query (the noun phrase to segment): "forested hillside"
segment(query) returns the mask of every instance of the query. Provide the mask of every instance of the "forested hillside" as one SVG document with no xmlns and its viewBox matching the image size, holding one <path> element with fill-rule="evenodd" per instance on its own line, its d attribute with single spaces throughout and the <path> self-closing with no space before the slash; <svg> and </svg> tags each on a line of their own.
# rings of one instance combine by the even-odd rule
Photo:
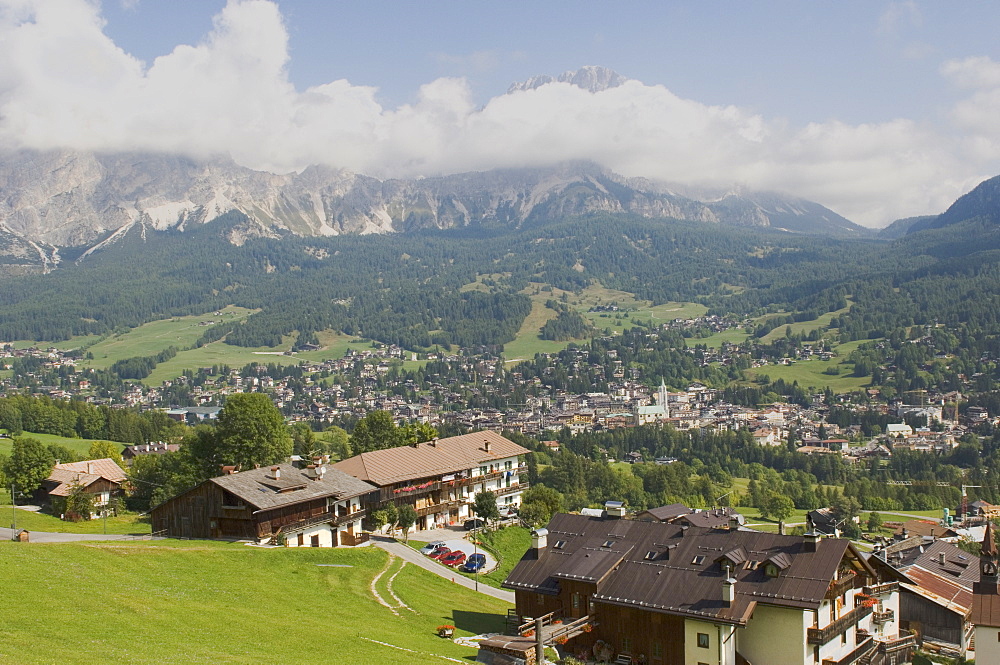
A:
<svg viewBox="0 0 1000 665">
<path fill-rule="evenodd" d="M 533 282 L 573 292 L 597 283 L 656 303 L 670 301 L 702 302 L 718 314 L 758 315 L 786 311 L 796 322 L 843 309 L 849 297 L 854 305 L 834 322 L 842 341 L 883 337 L 895 329 L 931 322 L 965 325 L 991 336 L 1000 326 L 995 284 L 1000 282 L 1000 228 L 981 219 L 907 235 L 892 242 L 791 236 L 783 233 L 603 214 L 582 218 L 541 221 L 521 229 L 426 231 L 411 235 L 257 238 L 235 247 L 225 238 L 228 228 L 246 221 L 236 212 L 223 221 L 187 232 L 143 236 L 137 232 L 85 261 L 47 275 L 7 279 L 0 295 L 0 340 L 57 340 L 83 334 L 104 334 L 168 316 L 205 313 L 231 304 L 260 311 L 241 323 L 209 328 L 202 339 L 244 346 L 273 346 L 297 330 L 299 345 L 314 339 L 316 332 L 329 329 L 411 348 L 500 346 L 513 339 L 532 306 L 524 291 Z M 584 323 L 566 311 L 543 332 L 551 340 L 585 334 Z M 483 288 L 462 289 L 478 279 Z"/>
</svg>

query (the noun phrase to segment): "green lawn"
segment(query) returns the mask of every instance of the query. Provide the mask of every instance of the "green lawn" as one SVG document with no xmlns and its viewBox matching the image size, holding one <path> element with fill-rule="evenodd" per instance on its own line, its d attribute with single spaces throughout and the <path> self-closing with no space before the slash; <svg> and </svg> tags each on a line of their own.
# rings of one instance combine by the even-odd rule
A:
<svg viewBox="0 0 1000 665">
<path fill-rule="evenodd" d="M 510 526 L 498 530 L 484 533 L 481 539 L 483 546 L 489 550 L 499 562 L 498 568 L 488 573 L 480 575 L 478 580 L 498 588 L 529 548 L 531 541 L 530 531 L 524 527 L 516 526 Z"/>
<path fill-rule="evenodd" d="M 387 553 L 374 547 L 354 549 L 263 549 L 201 540 L 47 545 L 0 542 L 0 585 L 31 601 L 13 606 L 0 625 L 0 662 L 35 663 L 89 663 L 94 662 L 192 664 L 289 662 L 305 664 L 442 663 L 444 659 L 471 661 L 477 652 L 436 636 L 437 625 L 455 624 L 457 636 L 500 631 L 508 604 L 466 589 L 416 567 L 393 563 L 374 588 L 391 605 L 397 596 L 408 608 L 388 608 L 377 602 L 371 590 L 372 581 L 387 567 Z"/>
<path fill-rule="evenodd" d="M 21 436 L 23 437 L 36 439 L 46 445 L 51 444 L 56 444 L 64 446 L 84 456 L 88 453 L 90 446 L 95 440 L 89 439 L 63 437 L 55 435 L 24 432 Z M 0 438 L 0 454 L 10 455 L 12 448 L 12 439 L 6 438 Z M 122 451 L 126 444 L 120 444 Z"/>
<path fill-rule="evenodd" d="M 64 521 L 55 516 L 17 509 L 13 509 L 9 502 L 9 490 L 3 494 L 3 504 L 0 504 L 0 525 L 9 526 L 16 521 L 17 528 L 43 532 L 99 534 L 150 534 L 151 526 L 147 516 L 132 513 L 107 518 L 106 523 L 103 519 L 75 522 Z M 23 502 L 19 498 L 18 503 Z"/>
</svg>

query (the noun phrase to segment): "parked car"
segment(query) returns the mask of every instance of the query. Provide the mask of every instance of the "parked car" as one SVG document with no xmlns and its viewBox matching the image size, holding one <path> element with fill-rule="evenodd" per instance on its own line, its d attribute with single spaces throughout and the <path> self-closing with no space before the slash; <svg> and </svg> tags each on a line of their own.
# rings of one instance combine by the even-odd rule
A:
<svg viewBox="0 0 1000 665">
<path fill-rule="evenodd" d="M 450 554 L 453 551 L 447 547 L 440 547 L 430 554 L 428 556 L 433 559 L 440 559 Z"/>
<path fill-rule="evenodd" d="M 484 526 L 484 521 L 480 519 L 476 518 L 477 519 L 470 519 L 465 521 L 463 525 L 464 529 L 468 531 L 475 529 L 480 528 Z"/>
<path fill-rule="evenodd" d="M 517 509 L 511 507 L 499 508 L 499 515 L 501 519 L 509 519 L 513 518 L 517 516 Z"/>
<path fill-rule="evenodd" d="M 473 573 L 478 572 L 486 565 L 486 556 L 482 553 L 472 553 L 466 560 L 464 565 L 460 567 L 461 572 Z"/>
<path fill-rule="evenodd" d="M 419 550 L 421 554 L 429 555 L 439 548 L 445 545 L 445 541 L 434 541 L 427 544 Z"/>
<path fill-rule="evenodd" d="M 458 551 L 454 551 L 439 559 L 443 564 L 450 566 L 457 566 L 466 561 L 466 554 L 459 550 Z"/>
</svg>

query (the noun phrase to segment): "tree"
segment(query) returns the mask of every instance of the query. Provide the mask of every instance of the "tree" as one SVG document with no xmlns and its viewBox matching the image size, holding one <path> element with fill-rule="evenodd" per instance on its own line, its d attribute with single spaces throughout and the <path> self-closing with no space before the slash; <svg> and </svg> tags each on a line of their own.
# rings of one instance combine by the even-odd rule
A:
<svg viewBox="0 0 1000 665">
<path fill-rule="evenodd" d="M 351 436 L 350 443 L 355 455 L 365 452 L 396 447 L 405 444 L 402 433 L 396 426 L 390 413 L 382 410 L 377 410 L 368 413 L 358 421 Z"/>
<path fill-rule="evenodd" d="M 311 458 L 320 452 L 320 445 L 312 429 L 307 423 L 300 422 L 293 424 L 290 428 L 290 432 L 293 444 L 293 452 L 307 459 Z"/>
<path fill-rule="evenodd" d="M 414 524 L 417 518 L 416 510 L 410 504 L 405 504 L 397 508 L 397 513 L 396 524 L 403 532 L 404 542 L 408 541 L 409 530 Z"/>
<path fill-rule="evenodd" d="M 231 394 L 219 414 L 214 438 L 216 455 L 220 462 L 239 466 L 243 469 L 249 469 L 258 464 L 265 465 L 278 463 L 290 456 L 293 450 L 292 441 L 282 415 L 267 395 L 260 393 Z"/>
<path fill-rule="evenodd" d="M 869 532 L 876 532 L 882 527 L 883 521 L 881 515 L 878 513 L 873 511 L 870 514 L 867 521 L 867 527 Z"/>
<path fill-rule="evenodd" d="M 776 521 L 782 521 L 788 518 L 794 511 L 794 501 L 786 495 L 773 491 L 769 491 L 764 501 L 764 505 L 760 507 L 762 517 Z"/>
<path fill-rule="evenodd" d="M 563 510 L 563 497 L 561 493 L 554 489 L 541 484 L 536 484 L 531 486 L 529 490 L 522 495 L 522 503 L 519 512 L 520 517 L 535 526 L 539 526 L 548 523 L 554 514 Z"/>
<path fill-rule="evenodd" d="M 88 459 L 92 460 L 108 458 L 112 460 L 121 467 L 124 464 L 121 456 L 121 445 L 108 441 L 95 441 L 91 443 L 88 452 Z"/>
<path fill-rule="evenodd" d="M 483 491 L 475 494 L 474 503 L 472 508 L 476 516 L 482 519 L 487 523 L 491 520 L 498 520 L 500 516 L 495 493 L 491 491 Z"/>
<path fill-rule="evenodd" d="M 11 454 L 5 463 L 3 471 L 8 483 L 13 483 L 20 492 L 27 494 L 34 492 L 51 473 L 54 466 L 54 459 L 46 447 L 39 440 L 32 438 L 22 437 L 13 439 Z"/>
<path fill-rule="evenodd" d="M 349 436 L 343 428 L 336 426 L 330 426 L 324 430 L 327 443 L 327 451 L 342 459 L 346 459 L 352 456 L 352 453 L 349 441 Z"/>
</svg>

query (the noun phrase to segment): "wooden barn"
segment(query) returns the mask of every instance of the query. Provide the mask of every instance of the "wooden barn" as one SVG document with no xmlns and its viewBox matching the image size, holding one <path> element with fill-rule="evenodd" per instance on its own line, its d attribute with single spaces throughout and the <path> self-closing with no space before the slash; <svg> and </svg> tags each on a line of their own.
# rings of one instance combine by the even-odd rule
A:
<svg viewBox="0 0 1000 665">
<path fill-rule="evenodd" d="M 361 522 L 367 512 L 362 508 L 364 498 L 376 489 L 372 485 L 324 465 L 312 465 L 300 469 L 288 463 L 270 467 L 232 473 L 211 479 L 153 508 L 151 512 L 153 531 L 172 537 L 212 539 L 245 539 L 291 546 L 331 547 L 358 544 L 366 539 L 361 529 Z"/>
</svg>

